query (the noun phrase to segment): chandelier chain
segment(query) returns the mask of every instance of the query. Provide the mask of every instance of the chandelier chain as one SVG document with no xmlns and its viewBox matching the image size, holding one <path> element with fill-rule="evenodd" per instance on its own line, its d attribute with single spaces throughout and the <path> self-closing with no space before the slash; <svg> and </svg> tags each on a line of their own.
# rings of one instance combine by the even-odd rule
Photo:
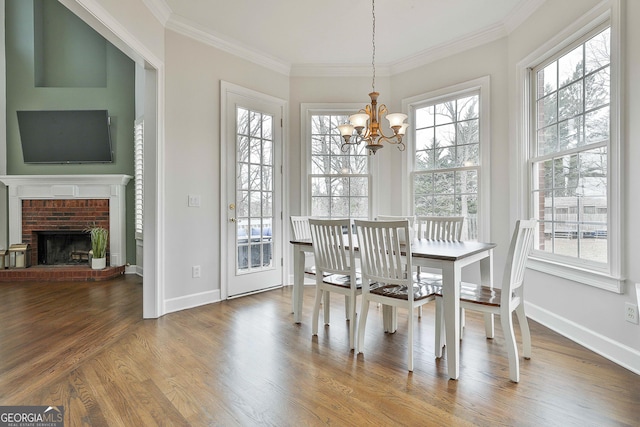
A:
<svg viewBox="0 0 640 427">
<path fill-rule="evenodd" d="M 376 21 L 375 14 L 375 0 L 372 0 L 372 68 L 373 72 L 372 87 L 372 92 L 375 92 L 375 80 L 376 76 L 375 59 L 376 48 L 375 39 Z"/>
</svg>

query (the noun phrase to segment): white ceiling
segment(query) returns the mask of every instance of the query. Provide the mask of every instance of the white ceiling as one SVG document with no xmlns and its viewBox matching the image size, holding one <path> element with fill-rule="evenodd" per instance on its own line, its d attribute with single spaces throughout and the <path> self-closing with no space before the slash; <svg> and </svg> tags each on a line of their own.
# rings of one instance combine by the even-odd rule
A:
<svg viewBox="0 0 640 427">
<path fill-rule="evenodd" d="M 369 0 L 144 0 L 157 17 L 169 28 L 261 62 L 270 62 L 284 68 L 307 67 L 372 66 L 372 6 Z M 376 67 L 392 67 L 417 61 L 427 62 L 428 58 L 490 41 L 506 35 L 539 6 L 545 0 L 377 0 L 375 5 L 376 17 Z"/>
</svg>

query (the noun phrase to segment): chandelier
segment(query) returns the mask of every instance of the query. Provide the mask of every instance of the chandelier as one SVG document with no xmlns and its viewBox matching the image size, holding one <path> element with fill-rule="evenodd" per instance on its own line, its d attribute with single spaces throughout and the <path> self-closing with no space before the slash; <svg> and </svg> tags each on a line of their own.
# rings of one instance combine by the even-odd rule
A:
<svg viewBox="0 0 640 427">
<path fill-rule="evenodd" d="M 403 137 L 409 124 L 404 122 L 407 118 L 407 114 L 397 113 L 389 113 L 387 107 L 383 104 L 377 106 L 377 101 L 379 93 L 375 91 L 375 79 L 376 75 L 375 62 L 375 0 L 372 0 L 372 68 L 373 72 L 372 87 L 372 92 L 368 94 L 372 102 L 357 113 L 349 117 L 349 122 L 338 126 L 339 130 L 344 141 L 341 147 L 342 151 L 347 151 L 351 145 L 358 145 L 362 142 L 365 142 L 370 154 L 375 154 L 377 150 L 383 147 L 382 143 L 385 142 L 397 145 L 400 151 L 404 151 L 406 147 L 402 140 Z M 380 127 L 380 120 L 385 117 L 389 122 L 389 126 L 393 131 L 393 135 L 386 136 Z M 357 132 L 354 136 L 354 130 Z"/>
</svg>

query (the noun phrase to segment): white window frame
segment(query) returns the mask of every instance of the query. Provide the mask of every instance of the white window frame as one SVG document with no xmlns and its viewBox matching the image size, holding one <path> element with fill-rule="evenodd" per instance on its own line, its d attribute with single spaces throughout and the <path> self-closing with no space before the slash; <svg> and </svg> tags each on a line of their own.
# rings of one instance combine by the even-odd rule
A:
<svg viewBox="0 0 640 427">
<path fill-rule="evenodd" d="M 135 240 L 143 240 L 144 214 L 144 118 L 137 118 L 134 123 L 134 196 L 135 200 L 134 207 L 134 220 Z"/>
<path fill-rule="evenodd" d="M 302 103 L 300 116 L 301 120 L 301 140 L 303 141 L 301 151 L 301 175 L 302 179 L 301 192 L 301 215 L 310 215 L 312 207 L 311 192 L 311 183 L 312 153 L 311 146 L 312 142 L 311 129 L 311 118 L 315 115 L 351 115 L 363 108 L 363 104 L 349 103 Z M 374 202 L 376 196 L 372 190 L 376 185 L 374 177 L 377 166 L 377 162 L 368 155 L 368 206 L 369 218 L 375 217 L 375 213 L 373 212 Z M 336 175 L 337 178 L 343 175 Z"/>
<path fill-rule="evenodd" d="M 518 103 L 517 117 L 513 117 L 517 141 L 512 156 L 512 164 L 516 166 L 512 175 L 512 182 L 517 183 L 512 188 L 512 218 L 532 217 L 533 205 L 530 196 L 531 164 L 529 160 L 533 124 L 531 114 L 532 96 L 531 69 L 561 52 L 604 23 L 609 22 L 611 29 L 611 47 L 610 70 L 611 75 L 610 124 L 610 140 L 608 146 L 608 247 L 609 260 L 605 268 L 598 267 L 597 263 L 581 262 L 569 263 L 559 257 L 551 257 L 533 252 L 529 258 L 528 267 L 532 269 L 617 293 L 624 293 L 622 224 L 623 216 L 622 155 L 623 140 L 621 107 L 624 90 L 621 75 L 623 67 L 622 58 L 621 0 L 610 0 L 602 3 L 574 22 L 557 35 L 537 49 L 517 64 L 516 70 L 518 93 Z"/>
<path fill-rule="evenodd" d="M 478 241 L 490 241 L 490 113 L 490 76 L 484 76 L 479 78 L 402 100 L 402 110 L 408 113 L 410 123 L 414 121 L 416 110 L 423 107 L 443 102 L 469 94 L 479 94 L 480 101 L 479 106 L 479 148 L 478 185 Z M 410 190 L 403 192 L 403 204 L 405 211 L 413 215 L 413 172 L 415 168 L 415 127 L 410 127 L 406 142 L 408 155 L 403 156 L 403 169 L 408 172 L 403 175 L 403 187 Z"/>
</svg>

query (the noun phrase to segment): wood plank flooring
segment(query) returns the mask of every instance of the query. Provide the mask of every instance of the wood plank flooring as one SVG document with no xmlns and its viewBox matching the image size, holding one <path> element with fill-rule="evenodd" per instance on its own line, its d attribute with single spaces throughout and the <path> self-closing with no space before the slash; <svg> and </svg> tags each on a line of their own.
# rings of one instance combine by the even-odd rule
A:
<svg viewBox="0 0 640 427">
<path fill-rule="evenodd" d="M 485 340 L 482 318 L 469 312 L 461 346 L 460 380 L 451 382 L 447 377 L 446 359 L 433 358 L 433 304 L 426 304 L 423 317 L 416 321 L 415 372 L 406 371 L 406 313 L 399 312 L 398 333 L 383 334 L 381 309 L 370 309 L 364 353 L 356 357 L 348 349 L 348 330 L 341 296 L 332 297 L 331 325 L 320 329 L 319 337 L 311 338 L 310 317 L 313 301 L 311 288 L 305 293 L 303 324 L 293 324 L 290 287 L 174 313 L 155 320 L 142 320 L 142 285 L 140 277 L 126 276 L 114 280 L 96 283 L 69 282 L 0 284 L 0 405 L 64 405 L 66 426 L 293 426 L 318 425 L 497 426 L 640 426 L 640 377 L 532 321 L 533 359 L 521 361 L 521 383 L 509 382 L 507 357 L 498 321 L 495 340 Z"/>
</svg>

